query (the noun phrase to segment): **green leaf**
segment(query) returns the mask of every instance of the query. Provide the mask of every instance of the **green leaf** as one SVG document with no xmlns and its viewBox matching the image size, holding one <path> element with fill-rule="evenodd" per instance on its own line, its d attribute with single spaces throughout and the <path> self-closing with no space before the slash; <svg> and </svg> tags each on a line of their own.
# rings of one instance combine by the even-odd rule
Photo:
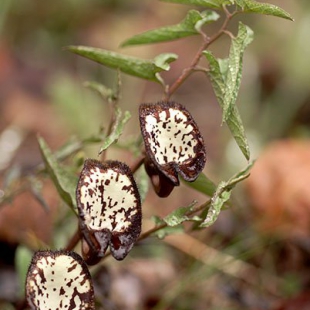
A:
<svg viewBox="0 0 310 310">
<path fill-rule="evenodd" d="M 204 51 L 204 54 L 209 61 L 210 67 L 209 75 L 216 95 L 223 110 L 223 121 L 226 122 L 231 115 L 235 105 L 240 86 L 242 71 L 243 54 L 246 47 L 253 40 L 253 33 L 250 28 L 240 23 L 237 37 L 233 39 L 228 59 L 217 59 L 208 51 Z"/>
<path fill-rule="evenodd" d="M 275 5 L 267 3 L 262 3 L 257 1 L 251 0 L 235 0 L 236 4 L 240 7 L 241 7 L 244 12 L 250 13 L 254 13 L 266 15 L 270 15 L 274 16 L 279 17 L 293 21 L 293 19 L 289 13 Z"/>
<path fill-rule="evenodd" d="M 200 192 L 209 196 L 212 196 L 214 193 L 216 189 L 216 185 L 203 173 L 200 173 L 197 179 L 193 182 L 187 182 L 183 180 L 186 185 Z"/>
<path fill-rule="evenodd" d="M 116 99 L 116 95 L 113 91 L 113 90 L 100 83 L 98 83 L 94 81 L 88 81 L 83 84 L 84 86 L 93 90 L 97 92 L 103 99 L 109 101 L 107 102 L 111 102 Z"/>
<path fill-rule="evenodd" d="M 55 158 L 60 161 L 65 159 L 74 154 L 80 151 L 83 147 L 83 142 L 82 142 L 75 137 L 73 135 L 67 142 L 56 151 L 55 152 Z"/>
<path fill-rule="evenodd" d="M 180 224 L 181 225 L 173 226 L 168 226 L 161 229 L 153 233 L 160 239 L 162 239 L 169 235 L 174 234 L 180 233 L 184 233 L 184 227 Z"/>
<path fill-rule="evenodd" d="M 238 173 L 232 177 L 227 181 L 220 182 L 211 200 L 211 204 L 209 209 L 204 220 L 200 225 L 200 227 L 207 227 L 213 224 L 217 219 L 220 213 L 223 206 L 229 199 L 231 195 L 232 190 L 237 184 L 245 179 L 249 176 L 249 172 L 255 162 L 252 162 L 243 170 Z"/>
<path fill-rule="evenodd" d="M 250 176 L 250 171 L 252 168 L 255 162 L 256 161 L 253 161 L 249 163 L 247 167 L 242 170 L 234 175 L 229 179 L 227 183 L 227 187 L 231 187 L 232 188 L 237 184 Z"/>
<path fill-rule="evenodd" d="M 222 207 L 229 199 L 231 194 L 232 188 L 228 188 L 226 182 L 222 181 L 223 182 L 220 182 L 216 191 L 213 197 L 212 198 L 211 205 L 207 213 L 207 215 L 203 222 L 200 225 L 200 227 L 206 227 L 210 226 L 215 222 L 219 215 Z"/>
<path fill-rule="evenodd" d="M 83 46 L 70 46 L 65 49 L 74 53 L 99 63 L 113 69 L 118 69 L 123 72 L 130 75 L 160 83 L 162 83 L 156 74 L 164 70 L 163 65 L 159 67 L 154 63 L 154 60 L 146 60 L 102 49 Z M 171 57 L 167 57 L 169 61 L 175 60 L 176 58 L 172 59 Z"/>
<path fill-rule="evenodd" d="M 37 178 L 33 176 L 29 176 L 28 179 L 30 186 L 31 191 L 35 198 L 47 213 L 50 209 L 50 208 L 42 194 L 42 188 L 43 186 L 41 181 Z"/>
<path fill-rule="evenodd" d="M 195 28 L 197 32 L 200 32 L 202 26 L 208 24 L 209 24 L 218 20 L 220 16 L 219 14 L 213 11 L 204 11 L 200 13 L 202 17 L 202 18 L 195 23 Z"/>
<path fill-rule="evenodd" d="M 163 219 L 166 224 L 173 227 L 178 225 L 184 222 L 185 221 L 192 220 L 186 214 L 192 210 L 197 201 L 195 201 L 190 204 L 190 205 L 185 207 L 181 207 L 175 210 L 169 214 Z"/>
<path fill-rule="evenodd" d="M 190 10 L 187 14 L 185 18 L 178 24 L 159 28 L 147 31 L 140 34 L 134 36 L 122 43 L 122 47 L 141 44 L 149 44 L 153 43 L 164 42 L 178 39 L 183 38 L 189 36 L 198 34 L 199 28 L 197 30 L 196 25 L 200 27 L 206 23 L 210 23 L 217 20 L 220 17 L 217 13 L 210 11 L 199 12 L 195 10 Z"/>
<path fill-rule="evenodd" d="M 160 229 L 156 230 L 153 234 L 159 238 L 160 239 L 162 239 L 167 236 L 171 234 L 179 233 L 183 233 L 184 232 L 184 228 L 182 224 L 181 224 L 174 226 L 167 226 L 167 224 L 164 220 L 157 216 L 152 216 L 151 218 L 154 222 L 156 226 L 164 226 Z"/>
<path fill-rule="evenodd" d="M 215 94 L 222 109 L 224 105 L 224 95 L 228 86 L 226 83 L 226 76 L 228 71 L 229 65 L 229 59 L 223 59 L 225 60 L 215 58 L 210 51 L 204 51 L 204 54 L 209 62 L 209 70 L 208 74 L 210 78 Z M 233 105 L 231 110 L 230 115 L 226 122 L 226 123 L 232 134 L 236 142 L 246 159 L 249 160 L 250 156 L 250 151 L 244 128 L 242 122 L 239 112 L 236 105 Z"/>
<path fill-rule="evenodd" d="M 24 293 L 27 272 L 32 258 L 33 253 L 29 249 L 22 245 L 19 245 L 16 250 L 15 255 L 15 267 L 17 272 L 19 284 L 20 292 L 19 296 L 24 296 L 25 292 Z"/>
<path fill-rule="evenodd" d="M 99 155 L 111 145 L 116 142 L 117 142 L 119 138 L 123 132 L 125 124 L 126 124 L 131 117 L 131 115 L 129 111 L 125 111 L 123 117 L 123 114 L 121 110 L 117 107 L 115 111 L 115 120 L 110 135 L 105 139 L 103 144 L 100 149 L 98 155 Z"/>
<path fill-rule="evenodd" d="M 166 226 L 166 224 L 161 217 L 154 215 L 152 217 L 151 215 L 151 220 L 154 222 L 155 226 L 159 226 L 162 225 Z"/>
<path fill-rule="evenodd" d="M 233 106 L 235 105 L 240 86 L 242 72 L 243 56 L 245 48 L 252 42 L 253 38 L 253 32 L 251 29 L 240 22 L 239 24 L 239 28 L 237 37 L 233 39 L 229 54 L 229 58 L 227 74 L 225 82 L 226 86 L 223 99 L 223 121 L 227 121 L 230 115 Z"/>
<path fill-rule="evenodd" d="M 226 75 L 228 68 L 228 59 L 224 60 L 218 59 L 216 59 L 210 51 L 206 50 L 202 52 L 206 57 L 209 63 L 209 69 L 208 74 L 210 78 L 215 94 L 222 109 L 224 105 L 224 94 L 226 90 Z M 220 66 L 220 63 L 224 63 L 225 62 L 227 68 L 223 74 L 223 66 Z"/>
<path fill-rule="evenodd" d="M 246 159 L 249 160 L 250 158 L 250 150 L 249 146 L 242 121 L 239 111 L 237 107 L 238 106 L 233 106 L 230 116 L 227 120 L 226 123 L 232 134 L 236 142 Z"/>
<path fill-rule="evenodd" d="M 167 71 L 170 69 L 170 65 L 169 64 L 174 61 L 178 58 L 178 55 L 173 53 L 164 53 L 155 57 L 153 63 L 154 61 L 155 66 L 161 70 L 159 71 Z"/>
<path fill-rule="evenodd" d="M 220 9 L 223 5 L 228 4 L 233 4 L 233 1 L 227 0 L 162 0 L 160 1 L 166 2 L 182 4 L 191 5 L 195 5 L 213 8 L 218 9 Z"/>
<path fill-rule="evenodd" d="M 51 178 L 59 194 L 64 201 L 74 210 L 76 209 L 75 196 L 76 187 L 77 183 L 77 177 L 59 165 L 59 164 L 44 140 L 42 137 L 38 137 L 39 146 L 47 171 Z"/>
</svg>

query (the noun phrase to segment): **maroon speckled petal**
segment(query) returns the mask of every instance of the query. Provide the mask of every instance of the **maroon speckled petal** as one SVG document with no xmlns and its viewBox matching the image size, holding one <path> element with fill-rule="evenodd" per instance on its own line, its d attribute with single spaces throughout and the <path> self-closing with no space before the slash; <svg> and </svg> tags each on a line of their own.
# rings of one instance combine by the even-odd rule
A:
<svg viewBox="0 0 310 310">
<path fill-rule="evenodd" d="M 37 251 L 33 257 L 26 278 L 26 298 L 30 308 L 34 310 L 51 309 L 80 310 L 86 309 L 91 310 L 95 310 L 94 299 L 94 290 L 90 274 L 86 265 L 82 258 L 76 252 L 58 251 Z"/>
<path fill-rule="evenodd" d="M 84 240 L 88 243 L 88 248 L 84 245 L 84 258 L 87 258 L 87 263 L 98 262 L 95 256 L 102 257 L 108 245 L 110 246 L 111 254 L 118 260 L 124 259 L 141 233 L 141 204 L 139 192 L 130 169 L 123 163 L 116 161 L 110 161 L 103 163 L 93 159 L 89 159 L 84 162 L 84 167 L 81 173 L 76 192 L 77 198 L 77 203 L 80 219 L 80 225 Z"/>
<path fill-rule="evenodd" d="M 180 104 L 173 102 L 161 102 L 154 104 L 141 104 L 139 109 L 141 130 L 144 141 L 147 157 L 147 165 L 150 165 L 148 161 L 151 161 L 156 168 L 171 181 L 174 186 L 179 186 L 179 181 L 178 175 L 181 175 L 184 180 L 189 181 L 194 181 L 203 169 L 206 161 L 206 152 L 204 142 L 197 125 L 189 112 Z M 147 168 L 150 170 L 155 168 Z"/>
</svg>

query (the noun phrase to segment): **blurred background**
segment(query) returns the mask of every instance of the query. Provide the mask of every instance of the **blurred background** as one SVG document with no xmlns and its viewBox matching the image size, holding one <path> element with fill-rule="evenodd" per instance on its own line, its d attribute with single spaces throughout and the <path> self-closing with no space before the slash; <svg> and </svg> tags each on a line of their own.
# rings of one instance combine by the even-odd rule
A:
<svg viewBox="0 0 310 310">
<path fill-rule="evenodd" d="M 310 1 L 269 0 L 290 13 L 296 21 L 292 22 L 275 17 L 252 15 L 238 16 L 231 24 L 230 30 L 236 34 L 238 19 L 254 29 L 255 39 L 247 49 L 244 58 L 244 70 L 238 104 L 252 151 L 252 157 L 256 162 L 249 178 L 234 190 L 231 207 L 222 212 L 218 220 L 212 227 L 184 234 L 170 236 L 163 240 L 152 237 L 144 241 L 122 262 L 116 262 L 109 258 L 93 271 L 99 309 L 198 309 L 231 310 L 240 309 L 263 310 L 310 309 L 310 80 Z M 172 83 L 189 64 L 200 44 L 199 36 L 168 43 L 120 49 L 120 44 L 132 35 L 157 27 L 177 23 L 185 16 L 188 7 L 151 0 L 56 0 L 47 2 L 36 0 L 1 0 L 0 5 L 0 309 L 14 309 L 23 298 L 23 280 L 28 267 L 30 249 L 64 247 L 68 238 L 76 230 L 76 220 L 59 199 L 54 187 L 47 178 L 39 182 L 34 176 L 42 161 L 37 142 L 37 135 L 43 136 L 52 150 L 56 150 L 74 136 L 81 139 L 97 134 L 100 128 L 108 126 L 110 111 L 98 95 L 83 86 L 84 81 L 96 81 L 115 89 L 118 77 L 113 71 L 63 50 L 67 45 L 85 45 L 107 49 L 143 58 L 150 59 L 163 52 L 176 52 L 180 57 L 163 76 L 168 84 Z M 200 72 L 189 77 L 172 98 L 185 105 L 191 112 L 203 134 L 208 154 L 207 164 L 204 172 L 216 183 L 231 176 L 247 164 L 225 125 L 221 126 L 221 114 L 208 79 Z M 130 111 L 132 116 L 121 139 L 125 141 L 139 135 L 137 110 L 140 103 L 160 101 L 163 94 L 160 85 L 121 74 L 121 107 Z M 156 198 L 151 187 L 143 205 L 145 231 L 153 225 L 150 219 L 152 215 L 164 216 L 176 208 L 190 204 L 193 200 L 206 201 L 207 197 L 182 185 L 167 199 Z M 229 37 L 223 37 L 210 47 L 215 56 L 223 58 L 229 54 Z M 124 160 L 130 165 L 136 159 L 128 151 L 114 149 L 108 152 L 108 159 Z M 77 157 L 96 157 L 99 146 L 82 149 Z M 205 28 L 208 35 L 216 32 L 222 20 Z"/>
</svg>

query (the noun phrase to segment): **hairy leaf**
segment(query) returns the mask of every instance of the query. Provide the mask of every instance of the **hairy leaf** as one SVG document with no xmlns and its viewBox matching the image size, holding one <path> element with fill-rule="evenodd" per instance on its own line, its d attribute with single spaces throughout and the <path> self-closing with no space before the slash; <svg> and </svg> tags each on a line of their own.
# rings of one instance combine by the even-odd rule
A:
<svg viewBox="0 0 310 310">
<path fill-rule="evenodd" d="M 175 226 L 168 226 L 163 228 L 159 230 L 154 233 L 159 239 L 162 239 L 169 235 L 173 234 L 182 233 L 184 232 L 184 228 L 182 224 Z"/>
<path fill-rule="evenodd" d="M 166 2 L 182 4 L 191 5 L 195 5 L 219 9 L 223 6 L 221 5 L 229 4 L 233 4 L 233 1 L 231 0 L 162 0 L 160 1 Z"/>
<path fill-rule="evenodd" d="M 208 24 L 209 24 L 218 20 L 220 16 L 220 15 L 213 11 L 204 11 L 200 13 L 202 17 L 202 18 L 195 23 L 195 29 L 198 31 L 196 32 L 200 32 L 202 26 Z"/>
<path fill-rule="evenodd" d="M 129 111 L 124 111 L 124 117 L 122 111 L 118 108 L 116 108 L 115 112 L 116 118 L 114 123 L 113 126 L 111 134 L 105 139 L 103 144 L 101 147 L 98 155 L 99 155 L 111 145 L 117 141 L 123 132 L 125 124 L 126 124 L 131 117 L 131 115 Z"/>
<path fill-rule="evenodd" d="M 170 65 L 169 64 L 174 61 L 178 58 L 178 55 L 173 53 L 164 53 L 155 57 L 153 63 L 154 61 L 155 66 L 161 70 L 159 71 L 167 71 L 170 69 Z"/>
<path fill-rule="evenodd" d="M 235 104 L 237 97 L 239 91 L 242 73 L 243 55 L 244 51 L 248 44 L 250 44 L 253 39 L 253 32 L 251 29 L 240 22 L 239 24 L 239 28 L 237 37 L 233 39 L 229 54 L 229 60 L 227 74 L 225 82 L 226 86 L 223 101 L 223 121 L 227 121 L 230 115 L 232 108 Z"/>
<path fill-rule="evenodd" d="M 162 63 L 160 67 L 155 64 L 154 60 L 147 60 L 125 55 L 118 53 L 102 49 L 89 47 L 85 46 L 70 46 L 66 48 L 66 49 L 74 53 L 99 63 L 106 66 L 114 69 L 118 69 L 123 72 L 130 75 L 160 83 L 161 83 L 158 73 L 166 69 L 170 67 L 164 67 Z M 167 57 L 167 64 L 177 58 Z"/>
<path fill-rule="evenodd" d="M 254 13 L 266 15 L 270 15 L 287 19 L 294 21 L 290 14 L 281 8 L 272 4 L 267 3 L 263 3 L 253 0 L 235 0 L 236 4 L 240 7 L 241 7 L 244 12 L 250 13 Z"/>
<path fill-rule="evenodd" d="M 238 109 L 237 106 L 233 106 L 230 116 L 227 120 L 226 122 L 236 142 L 246 159 L 249 160 L 250 158 L 250 150 L 247 138 L 245 134 L 245 132 L 241 117 Z"/>
<path fill-rule="evenodd" d="M 187 14 L 185 18 L 178 24 L 159 28 L 147 31 L 140 34 L 134 36 L 122 43 L 123 48 L 125 46 L 163 42 L 174 40 L 185 37 L 198 34 L 196 26 L 198 24 L 199 27 L 207 23 L 210 23 L 217 20 L 220 17 L 217 13 L 210 11 L 199 12 L 195 10 L 190 10 Z"/>
<path fill-rule="evenodd" d="M 224 105 L 224 94 L 226 90 L 226 73 L 223 74 L 220 64 L 221 59 L 216 59 L 210 51 L 206 50 L 203 53 L 206 57 L 209 63 L 209 69 L 208 74 L 210 78 L 215 94 L 221 107 L 222 109 Z M 226 59 L 226 63 L 228 64 L 228 59 Z"/>
<path fill-rule="evenodd" d="M 224 105 L 224 95 L 227 89 L 226 77 L 228 70 L 229 59 L 223 59 L 225 60 L 215 58 L 210 51 L 204 51 L 204 55 L 205 55 L 209 62 L 209 70 L 208 74 L 210 78 L 215 94 L 222 109 Z M 244 128 L 242 122 L 239 112 L 236 105 L 233 105 L 229 117 L 226 122 L 237 144 L 247 160 L 249 160 L 250 156 L 250 151 Z"/>
<path fill-rule="evenodd" d="M 213 224 L 217 219 L 223 206 L 229 199 L 232 191 L 236 184 L 247 178 L 249 176 L 249 172 L 255 162 L 252 162 L 243 170 L 238 173 L 232 177 L 227 181 L 220 182 L 211 200 L 211 204 L 209 208 L 205 218 L 200 227 L 207 227 Z"/>
<path fill-rule="evenodd" d="M 216 187 L 214 183 L 203 173 L 200 173 L 197 179 L 193 182 L 189 182 L 183 181 L 187 184 L 186 185 L 200 192 L 209 196 L 212 196 L 214 193 L 216 189 Z"/>
<path fill-rule="evenodd" d="M 169 226 L 176 226 L 184 222 L 192 219 L 187 216 L 187 215 L 193 208 L 193 207 L 197 202 L 198 201 L 193 201 L 190 205 L 185 207 L 181 207 L 175 210 L 169 214 L 163 219 L 165 223 Z"/>
<path fill-rule="evenodd" d="M 157 216 L 152 216 L 151 218 L 154 222 L 156 226 L 160 226 L 163 225 L 163 228 L 159 229 L 154 232 L 154 235 L 158 237 L 160 239 L 162 239 L 167 236 L 171 234 L 179 233 L 183 233 L 184 232 L 184 228 L 182 224 L 181 224 L 174 226 L 168 226 L 166 222 L 161 218 Z"/>
<path fill-rule="evenodd" d="M 47 171 L 51 178 L 58 192 L 61 197 L 72 209 L 76 209 L 75 197 L 75 193 L 77 181 L 77 177 L 69 172 L 59 165 L 59 164 L 44 140 L 42 137 L 38 137 L 39 146 Z"/>
</svg>

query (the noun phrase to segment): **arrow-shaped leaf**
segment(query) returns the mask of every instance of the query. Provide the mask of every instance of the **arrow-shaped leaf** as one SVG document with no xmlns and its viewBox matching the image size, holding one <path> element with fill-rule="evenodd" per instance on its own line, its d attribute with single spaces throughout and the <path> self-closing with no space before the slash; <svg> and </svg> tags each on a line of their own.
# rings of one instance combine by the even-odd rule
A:
<svg viewBox="0 0 310 310">
<path fill-rule="evenodd" d="M 223 99 L 223 122 L 227 121 L 234 105 L 235 105 L 240 86 L 242 73 L 243 56 L 245 48 L 250 44 L 253 39 L 253 32 L 251 29 L 240 22 L 239 24 L 239 28 L 237 37 L 232 40 L 232 44 L 230 49 L 229 56 L 227 75 L 225 81 L 226 86 Z"/>
<path fill-rule="evenodd" d="M 209 11 L 199 12 L 195 10 L 190 10 L 187 14 L 185 18 L 178 24 L 159 28 L 147 31 L 140 34 L 134 36 L 122 43 L 123 48 L 125 46 L 163 42 L 174 40 L 197 34 L 199 29 L 196 28 L 196 24 L 200 27 L 206 23 L 210 23 L 217 20 L 220 16 L 215 12 Z"/>
<path fill-rule="evenodd" d="M 98 48 L 89 47 L 85 46 L 70 46 L 66 48 L 66 49 L 74 53 L 94 61 L 111 68 L 119 70 L 127 74 L 155 82 L 162 83 L 158 76 L 158 72 L 169 69 L 169 66 L 163 66 L 159 67 L 155 64 L 154 60 L 147 60 L 126 55 Z M 168 63 L 176 59 L 178 56 L 172 57 L 171 58 L 171 54 L 166 58 Z"/>
<path fill-rule="evenodd" d="M 208 51 L 204 51 L 204 55 L 205 55 L 209 62 L 209 70 L 208 74 L 210 78 L 215 94 L 222 109 L 224 105 L 224 95 L 226 91 L 227 86 L 226 79 L 228 68 L 229 59 L 217 59 Z M 249 160 L 250 156 L 250 151 L 244 128 L 242 122 L 239 112 L 236 105 L 233 105 L 229 117 L 226 122 L 237 144 L 247 160 Z"/>
</svg>

